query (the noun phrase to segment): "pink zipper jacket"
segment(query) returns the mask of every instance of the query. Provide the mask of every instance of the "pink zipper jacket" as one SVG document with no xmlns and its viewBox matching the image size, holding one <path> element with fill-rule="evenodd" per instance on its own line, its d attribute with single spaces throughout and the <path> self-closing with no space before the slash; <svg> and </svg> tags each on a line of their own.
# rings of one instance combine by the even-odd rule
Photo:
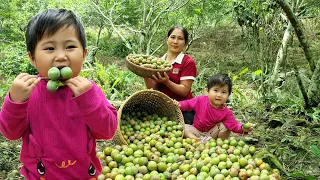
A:
<svg viewBox="0 0 320 180">
<path fill-rule="evenodd" d="M 231 110 L 224 105 L 223 105 L 219 108 L 215 108 L 210 105 L 210 102 L 208 96 L 199 96 L 189 100 L 179 101 L 181 111 L 189 111 L 194 110 L 196 113 L 194 117 L 194 121 L 193 126 L 197 129 L 202 132 L 207 132 L 217 124 L 221 122 L 222 122 L 225 127 L 229 130 L 236 133 L 244 133 L 242 129 L 242 123 L 238 122 L 235 118 Z"/>
</svg>

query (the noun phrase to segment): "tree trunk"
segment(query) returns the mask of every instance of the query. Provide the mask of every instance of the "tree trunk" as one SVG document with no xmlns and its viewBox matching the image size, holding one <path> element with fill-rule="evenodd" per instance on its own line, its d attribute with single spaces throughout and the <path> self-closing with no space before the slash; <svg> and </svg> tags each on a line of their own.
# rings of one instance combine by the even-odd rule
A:
<svg viewBox="0 0 320 180">
<path fill-rule="evenodd" d="M 317 107 L 320 103 L 320 70 L 320 58 L 317 63 L 317 65 L 315 71 L 313 73 L 311 80 L 311 84 L 309 86 L 308 91 L 308 95 L 311 107 Z"/>
<path fill-rule="evenodd" d="M 277 2 L 281 7 L 285 13 L 288 19 L 292 25 L 298 38 L 300 43 L 302 47 L 306 58 L 309 64 L 311 71 L 314 72 L 315 68 L 315 63 L 313 59 L 311 51 L 306 37 L 304 33 L 303 34 L 303 29 L 301 24 L 298 20 L 294 13 L 290 7 L 287 1 L 288 0 L 277 0 Z"/>
<path fill-rule="evenodd" d="M 291 41 L 292 37 L 292 30 L 293 28 L 290 22 L 289 21 L 283 37 L 281 46 L 280 47 L 278 51 L 276 62 L 274 68 L 273 73 L 271 77 L 270 83 L 274 85 L 276 84 L 276 78 L 280 72 L 280 67 L 286 59 L 287 53 L 288 43 Z M 273 87 L 275 86 L 270 86 Z"/>
<path fill-rule="evenodd" d="M 296 79 L 298 83 L 300 90 L 305 101 L 305 108 L 308 109 L 310 108 L 309 98 L 308 97 L 306 89 L 303 84 L 302 80 L 299 74 L 299 71 L 296 65 L 294 65 L 294 70 Z"/>
<path fill-rule="evenodd" d="M 97 38 L 95 45 L 95 47 L 93 51 L 94 51 L 92 54 L 92 61 L 94 64 L 95 60 L 95 56 L 98 50 L 100 38 L 102 30 L 104 25 L 103 26 L 103 21 L 101 21 L 99 28 L 99 30 Z"/>
</svg>

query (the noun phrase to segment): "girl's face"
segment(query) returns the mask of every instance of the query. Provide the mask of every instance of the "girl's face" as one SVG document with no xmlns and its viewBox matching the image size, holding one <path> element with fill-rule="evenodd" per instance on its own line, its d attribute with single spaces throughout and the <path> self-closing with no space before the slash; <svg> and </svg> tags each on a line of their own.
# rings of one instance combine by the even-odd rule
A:
<svg viewBox="0 0 320 180">
<path fill-rule="evenodd" d="M 209 89 L 209 90 L 207 89 L 208 96 L 210 103 L 213 107 L 218 108 L 222 105 L 225 104 L 229 97 L 229 92 L 228 85 L 214 85 L 214 86 Z"/>
<path fill-rule="evenodd" d="M 66 27 L 62 28 L 55 33 L 51 37 L 45 34 L 42 38 L 37 44 L 35 48 L 35 52 L 33 57 L 29 51 L 29 57 L 33 65 L 38 71 L 42 77 L 48 77 L 48 70 L 52 67 L 56 67 L 61 68 L 67 66 L 71 68 L 73 72 L 73 77 L 77 76 L 80 72 L 87 53 L 87 49 L 83 50 L 83 48 L 78 38 L 78 35 L 74 27 L 70 26 L 71 27 Z"/>
<path fill-rule="evenodd" d="M 185 45 L 185 40 L 183 31 L 179 29 L 174 29 L 170 35 L 167 40 L 168 50 L 169 51 L 176 53 L 181 53 Z"/>
</svg>

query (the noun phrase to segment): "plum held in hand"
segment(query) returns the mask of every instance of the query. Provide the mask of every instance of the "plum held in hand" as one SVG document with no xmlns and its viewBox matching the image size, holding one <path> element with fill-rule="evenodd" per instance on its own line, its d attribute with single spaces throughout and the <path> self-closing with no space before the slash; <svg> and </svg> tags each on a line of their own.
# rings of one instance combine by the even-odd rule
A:
<svg viewBox="0 0 320 180">
<path fill-rule="evenodd" d="M 56 80 L 60 78 L 60 71 L 57 67 L 53 67 L 49 69 L 48 72 L 48 78 L 52 80 Z"/>
<path fill-rule="evenodd" d="M 243 128 L 247 130 L 249 130 L 251 126 L 251 124 L 249 123 L 247 123 L 243 125 Z"/>
<path fill-rule="evenodd" d="M 50 80 L 47 82 L 47 86 L 46 86 L 49 92 L 55 92 L 60 86 L 64 86 L 63 85 L 60 81 Z"/>
<path fill-rule="evenodd" d="M 66 80 L 72 78 L 73 74 L 72 69 L 69 67 L 62 67 L 64 68 L 60 69 L 61 78 L 64 80 Z"/>
</svg>

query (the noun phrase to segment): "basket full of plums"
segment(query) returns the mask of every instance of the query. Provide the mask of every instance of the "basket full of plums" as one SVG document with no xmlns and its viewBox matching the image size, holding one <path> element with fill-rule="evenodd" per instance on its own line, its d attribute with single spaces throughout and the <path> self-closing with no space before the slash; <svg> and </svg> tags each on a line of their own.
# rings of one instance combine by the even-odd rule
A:
<svg viewBox="0 0 320 180">
<path fill-rule="evenodd" d="M 163 59 L 153 56 L 149 55 L 135 54 L 131 54 L 126 57 L 126 66 L 129 70 L 138 75 L 145 78 L 152 78 L 152 74 L 153 75 L 159 76 L 156 74 L 160 73 L 162 77 L 163 75 L 164 77 L 164 71 L 167 75 L 171 72 L 172 66 L 168 62 Z"/>
<path fill-rule="evenodd" d="M 170 97 L 159 91 L 150 89 L 145 90 L 137 91 L 128 98 L 121 106 L 118 111 L 118 128 L 113 140 L 116 144 L 129 144 L 133 142 L 140 141 L 150 134 L 154 134 L 158 135 L 162 137 L 183 137 L 184 131 L 184 122 L 182 113 L 178 106 L 174 102 Z"/>
</svg>

